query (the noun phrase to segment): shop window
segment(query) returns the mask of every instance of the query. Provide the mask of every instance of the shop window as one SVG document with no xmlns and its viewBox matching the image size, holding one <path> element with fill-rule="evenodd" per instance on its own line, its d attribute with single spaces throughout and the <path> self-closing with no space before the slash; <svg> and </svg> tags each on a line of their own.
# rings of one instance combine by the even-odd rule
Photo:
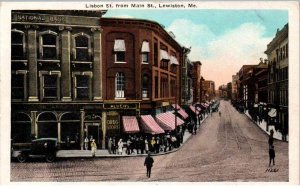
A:
<svg viewBox="0 0 300 188">
<path fill-rule="evenodd" d="M 150 86 L 149 81 L 149 77 L 148 75 L 144 75 L 142 81 L 142 98 L 145 99 L 149 98 L 149 84 Z"/>
<path fill-rule="evenodd" d="M 40 42 L 40 58 L 43 59 L 58 59 L 58 37 L 57 33 L 56 33 L 52 31 L 47 31 L 40 33 L 40 38 L 39 36 Z"/>
<path fill-rule="evenodd" d="M 115 82 L 115 97 L 118 98 L 124 98 L 124 94 L 125 82 L 125 78 L 123 73 L 122 72 L 118 72 L 116 75 Z"/>
<path fill-rule="evenodd" d="M 11 33 L 11 55 L 12 59 L 24 59 L 25 57 L 25 35 L 23 31 L 21 31 L 14 29 Z"/>
<path fill-rule="evenodd" d="M 27 143 L 31 141 L 31 120 L 29 116 L 27 114 L 23 113 L 12 113 L 11 120 L 12 124 L 11 125 L 11 139 L 13 139 L 12 143 Z"/>
<path fill-rule="evenodd" d="M 11 79 L 11 95 L 12 99 L 26 100 L 26 72 L 22 73 L 16 72 L 18 73 L 13 73 Z"/>
<path fill-rule="evenodd" d="M 74 35 L 73 40 L 73 50 L 74 60 L 79 61 L 88 61 L 90 60 L 91 52 L 91 47 L 90 36 L 83 33 L 78 34 Z"/>
<path fill-rule="evenodd" d="M 40 74 L 40 81 L 41 97 L 42 101 L 44 99 L 56 100 L 60 98 L 60 73 L 59 71 L 51 72 L 53 71 L 47 72 L 49 71 L 41 71 Z"/>
<path fill-rule="evenodd" d="M 91 98 L 91 79 L 92 75 L 91 72 L 87 72 L 89 73 L 76 73 L 72 76 L 74 76 L 74 96 L 75 100 L 90 100 Z"/>
<path fill-rule="evenodd" d="M 37 134 L 38 138 L 58 138 L 58 126 L 57 119 L 55 114 L 51 112 L 44 112 L 37 116 L 38 133 Z"/>
<path fill-rule="evenodd" d="M 115 63 L 126 63 L 125 55 L 126 49 L 125 45 L 125 41 L 120 39 L 116 39 L 118 40 L 115 40 L 114 47 L 114 51 Z"/>
<path fill-rule="evenodd" d="M 66 113 L 62 115 L 60 120 L 61 124 L 61 140 L 63 144 L 64 142 L 64 147 L 66 147 L 66 149 L 79 149 L 80 147 L 80 116 L 79 114 L 71 113 Z M 67 143 L 67 138 L 69 138 L 68 142 L 70 142 L 69 145 L 65 143 Z"/>
</svg>

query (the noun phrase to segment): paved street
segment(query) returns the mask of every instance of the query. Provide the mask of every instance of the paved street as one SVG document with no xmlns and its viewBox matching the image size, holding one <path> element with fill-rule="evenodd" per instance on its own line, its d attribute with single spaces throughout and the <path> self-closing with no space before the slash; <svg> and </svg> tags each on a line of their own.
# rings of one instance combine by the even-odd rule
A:
<svg viewBox="0 0 300 188">
<path fill-rule="evenodd" d="M 146 171 L 143 165 L 144 157 L 116 158 L 76 159 L 66 159 L 52 163 L 36 162 L 22 163 L 11 163 L 11 181 L 117 181 L 163 181 L 180 182 L 184 181 L 193 182 L 222 181 L 288 181 L 288 143 L 279 141 L 274 142 L 276 156 L 275 160 L 276 164 L 273 168 L 268 168 L 268 136 L 259 129 L 249 118 L 235 110 L 228 101 L 221 101 L 220 106 L 221 118 L 218 113 L 213 113 L 212 117 L 208 117 L 198 130 L 197 135 L 193 135 L 185 144 L 181 149 L 176 152 L 164 155 L 154 157 L 155 160 L 151 178 L 146 178 Z M 277 172 L 268 172 L 268 169 L 276 169 Z"/>
</svg>

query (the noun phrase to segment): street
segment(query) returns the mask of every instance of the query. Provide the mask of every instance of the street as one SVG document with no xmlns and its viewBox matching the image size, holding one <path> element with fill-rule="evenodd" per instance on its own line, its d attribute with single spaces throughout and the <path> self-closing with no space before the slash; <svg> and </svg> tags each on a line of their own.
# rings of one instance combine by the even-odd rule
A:
<svg viewBox="0 0 300 188">
<path fill-rule="evenodd" d="M 79 159 L 64 159 L 53 163 L 37 162 L 19 163 L 15 162 L 11 163 L 11 181 L 15 182 L 30 181 L 52 181 L 56 182 L 75 181 L 131 181 L 129 182 L 144 181 L 181 182 L 236 181 L 257 181 L 261 182 L 276 181 L 288 181 L 288 143 L 274 140 L 274 145 L 276 153 L 275 166 L 269 167 L 268 144 L 268 136 L 253 123 L 248 117 L 236 111 L 228 101 L 221 101 L 219 109 L 222 115 L 221 116 L 216 112 L 207 118 L 198 130 L 197 134 L 192 136 L 177 152 L 159 156 L 154 156 L 154 164 L 152 171 L 151 178 L 146 178 L 146 169 L 144 166 L 144 157 L 113 158 Z"/>
</svg>

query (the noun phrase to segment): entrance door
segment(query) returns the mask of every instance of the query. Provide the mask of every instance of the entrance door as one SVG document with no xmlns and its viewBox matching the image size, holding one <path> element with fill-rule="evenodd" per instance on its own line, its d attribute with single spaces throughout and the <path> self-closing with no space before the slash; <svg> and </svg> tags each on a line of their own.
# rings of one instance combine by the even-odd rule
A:
<svg viewBox="0 0 300 188">
<path fill-rule="evenodd" d="M 95 139 L 96 145 L 97 143 L 97 148 L 101 148 L 102 140 L 102 136 L 103 138 L 102 133 L 101 124 L 99 123 L 85 123 L 85 125 L 87 129 L 87 134 L 86 132 L 88 139 L 90 139 L 92 135 L 93 139 Z"/>
</svg>

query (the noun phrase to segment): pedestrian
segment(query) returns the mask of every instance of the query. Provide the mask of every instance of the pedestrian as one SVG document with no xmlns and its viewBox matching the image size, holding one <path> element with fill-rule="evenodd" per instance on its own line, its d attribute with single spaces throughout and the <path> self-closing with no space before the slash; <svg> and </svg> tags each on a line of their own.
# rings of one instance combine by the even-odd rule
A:
<svg viewBox="0 0 300 188">
<path fill-rule="evenodd" d="M 113 138 L 109 137 L 108 142 L 108 151 L 110 155 L 112 152 L 112 139 Z"/>
<path fill-rule="evenodd" d="M 145 148 L 145 152 L 148 153 L 149 151 L 149 145 L 147 137 L 146 136 L 144 143 Z"/>
<path fill-rule="evenodd" d="M 156 137 L 156 141 L 155 145 L 156 153 L 159 153 L 160 145 L 160 138 L 158 137 Z"/>
<path fill-rule="evenodd" d="M 272 145 L 269 150 L 269 166 L 271 166 L 271 161 L 273 161 L 273 165 L 275 165 L 275 153 L 274 146 Z"/>
<path fill-rule="evenodd" d="M 89 143 L 90 141 L 90 145 L 91 144 L 93 140 L 93 136 L 90 136 Z M 91 148 L 90 147 L 90 149 L 91 149 Z"/>
<path fill-rule="evenodd" d="M 221 111 L 219 111 L 219 115 L 221 118 Z"/>
<path fill-rule="evenodd" d="M 268 139 L 269 149 L 272 147 L 270 146 L 273 146 L 274 139 L 273 138 L 274 131 L 272 129 L 270 132 L 269 141 Z"/>
<path fill-rule="evenodd" d="M 115 154 L 116 154 L 116 140 L 114 136 L 112 139 L 112 153 Z"/>
<path fill-rule="evenodd" d="M 66 145 L 67 149 L 70 149 L 70 137 L 68 135 L 66 138 Z"/>
<path fill-rule="evenodd" d="M 95 142 L 95 139 L 93 139 L 91 145 L 92 157 L 95 157 L 96 149 L 97 151 L 97 146 Z"/>
<path fill-rule="evenodd" d="M 84 146 L 85 150 L 88 150 L 88 145 L 89 141 L 88 137 L 85 137 L 84 142 Z"/>
<path fill-rule="evenodd" d="M 150 151 L 153 152 L 155 151 L 155 146 L 156 142 L 153 136 L 152 139 L 150 143 L 151 145 Z"/>
<path fill-rule="evenodd" d="M 143 137 L 141 136 L 139 141 L 140 143 L 141 154 L 145 154 L 144 153 L 145 146 Z"/>
<path fill-rule="evenodd" d="M 131 154 L 130 150 L 131 152 L 131 143 L 132 143 L 130 138 L 127 139 L 126 147 L 127 145 L 126 150 L 127 154 L 130 155 Z"/>
<path fill-rule="evenodd" d="M 153 165 L 154 161 L 152 157 L 151 158 L 150 153 L 147 154 L 149 155 L 145 158 L 144 167 L 145 165 L 147 170 L 146 174 L 147 172 L 147 177 L 150 178 L 151 174 L 151 169 Z"/>
<path fill-rule="evenodd" d="M 193 129 L 194 130 L 194 134 L 197 134 L 197 125 L 195 123 Z"/>
<path fill-rule="evenodd" d="M 118 154 L 122 155 L 123 149 L 123 144 L 124 146 L 122 139 L 120 139 L 118 143 Z"/>
</svg>

